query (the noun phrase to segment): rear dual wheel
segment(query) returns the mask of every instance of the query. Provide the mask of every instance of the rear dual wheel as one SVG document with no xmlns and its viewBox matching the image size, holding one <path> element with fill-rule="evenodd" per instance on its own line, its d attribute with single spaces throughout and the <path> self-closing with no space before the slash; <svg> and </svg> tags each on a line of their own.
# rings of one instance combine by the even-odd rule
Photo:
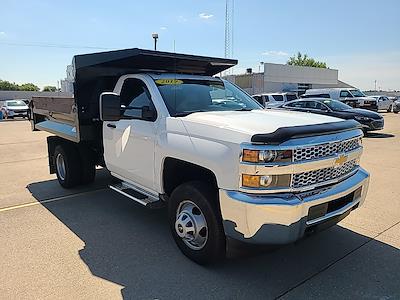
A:
<svg viewBox="0 0 400 300">
<path fill-rule="evenodd" d="M 54 153 L 54 164 L 56 172 L 57 178 L 61 186 L 65 188 L 71 188 L 80 184 L 87 184 L 93 182 L 95 175 L 95 166 L 90 157 L 82 157 L 76 147 L 67 143 L 62 145 L 56 145 Z"/>
</svg>

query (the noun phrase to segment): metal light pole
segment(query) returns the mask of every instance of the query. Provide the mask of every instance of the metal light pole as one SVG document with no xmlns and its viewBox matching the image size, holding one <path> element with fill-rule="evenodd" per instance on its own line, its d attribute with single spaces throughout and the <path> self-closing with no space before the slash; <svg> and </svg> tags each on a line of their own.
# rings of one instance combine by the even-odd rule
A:
<svg viewBox="0 0 400 300">
<path fill-rule="evenodd" d="M 158 33 L 152 33 L 152 36 L 154 40 L 154 49 L 156 52 L 157 48 L 157 40 L 159 36 L 158 37 Z"/>
</svg>

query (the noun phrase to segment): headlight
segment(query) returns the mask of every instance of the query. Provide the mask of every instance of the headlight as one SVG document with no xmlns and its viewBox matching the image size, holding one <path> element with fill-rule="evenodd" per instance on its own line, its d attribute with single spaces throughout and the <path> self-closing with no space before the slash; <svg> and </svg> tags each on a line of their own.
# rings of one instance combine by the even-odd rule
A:
<svg viewBox="0 0 400 300">
<path fill-rule="evenodd" d="M 246 188 L 288 188 L 290 184 L 291 175 L 287 174 L 283 175 L 257 175 L 243 174 L 242 177 L 242 186 Z"/>
<path fill-rule="evenodd" d="M 244 162 L 259 163 L 264 163 L 276 161 L 283 162 L 290 162 L 292 158 L 292 150 L 254 150 L 244 149 L 242 155 L 242 161 Z"/>
<path fill-rule="evenodd" d="M 358 121 L 369 121 L 370 119 L 370 118 L 362 116 L 355 116 L 355 119 Z"/>
</svg>

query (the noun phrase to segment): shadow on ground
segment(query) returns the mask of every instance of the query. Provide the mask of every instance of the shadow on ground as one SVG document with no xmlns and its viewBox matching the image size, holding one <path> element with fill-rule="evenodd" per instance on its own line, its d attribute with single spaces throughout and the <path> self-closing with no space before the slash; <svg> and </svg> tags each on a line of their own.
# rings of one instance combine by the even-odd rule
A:
<svg viewBox="0 0 400 300">
<path fill-rule="evenodd" d="M 398 249 L 374 240 L 339 226 L 335 227 L 294 244 L 278 248 L 257 247 L 234 243 L 230 243 L 231 258 L 217 266 L 203 267 L 195 264 L 181 254 L 170 236 L 165 209 L 149 210 L 108 189 L 104 189 L 81 195 L 73 195 L 61 201 L 41 203 L 42 205 L 64 224 L 86 244 L 78 254 L 94 275 L 122 286 L 122 296 L 126 299 L 175 299 L 187 297 L 193 299 L 204 298 L 219 299 L 223 298 L 234 299 L 274 298 L 285 293 L 360 247 L 372 247 L 375 251 L 357 251 L 343 260 L 352 257 L 357 257 L 357 261 L 353 259 L 334 275 L 336 279 L 317 286 L 311 286 L 309 292 L 318 291 L 317 295 L 326 295 L 331 297 L 339 292 L 347 298 L 357 297 L 360 290 L 373 293 L 379 298 L 395 294 L 399 295 L 399 283 L 394 280 L 400 268 L 400 254 Z M 30 184 L 29 189 L 38 201 L 65 195 L 65 191 L 52 181 Z M 96 182 L 92 189 L 103 185 Z"/>
</svg>

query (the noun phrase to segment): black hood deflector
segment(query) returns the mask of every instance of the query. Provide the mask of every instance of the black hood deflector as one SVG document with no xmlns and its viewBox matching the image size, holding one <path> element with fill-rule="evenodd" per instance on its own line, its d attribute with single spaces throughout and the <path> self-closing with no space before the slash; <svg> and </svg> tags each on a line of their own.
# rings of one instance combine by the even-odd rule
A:
<svg viewBox="0 0 400 300">
<path fill-rule="evenodd" d="M 337 122 L 312 125 L 308 125 L 288 127 L 282 127 L 271 133 L 263 134 L 257 134 L 252 136 L 251 141 L 253 143 L 265 144 L 278 145 L 293 138 L 297 138 L 329 134 L 358 129 L 362 127 L 357 121 L 353 120 L 346 120 Z"/>
</svg>

